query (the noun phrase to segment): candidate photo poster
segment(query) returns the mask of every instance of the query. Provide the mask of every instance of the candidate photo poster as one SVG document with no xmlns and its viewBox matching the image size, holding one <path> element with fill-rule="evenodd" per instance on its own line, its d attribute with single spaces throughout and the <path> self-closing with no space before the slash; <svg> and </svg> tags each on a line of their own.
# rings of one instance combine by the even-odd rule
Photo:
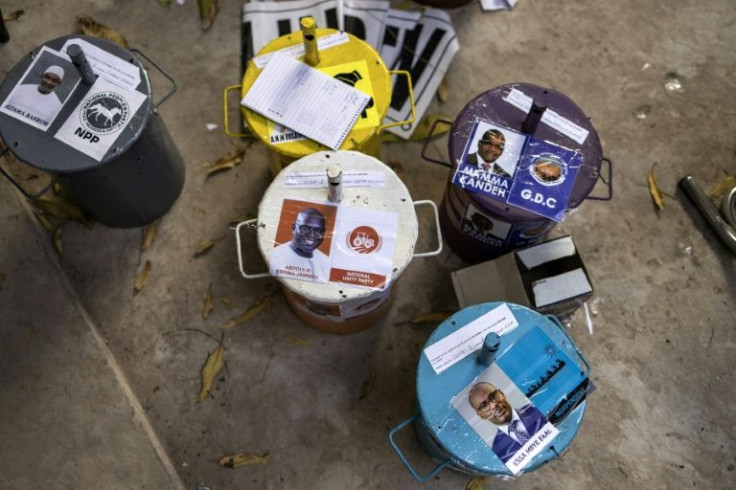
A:
<svg viewBox="0 0 736 490">
<path fill-rule="evenodd" d="M 474 125 L 462 156 L 462 163 L 475 167 L 486 173 L 500 176 L 509 179 L 513 178 L 525 144 L 527 137 L 513 130 L 482 120 L 477 120 Z"/>
<path fill-rule="evenodd" d="M 554 438 L 558 434 L 558 430 L 530 400 L 498 365 L 494 363 L 486 369 L 472 382 L 453 398 L 452 404 L 470 426 L 514 475 L 519 474 Z"/>
<path fill-rule="evenodd" d="M 337 215 L 337 206 L 321 203 L 284 199 L 273 250 L 269 260 L 269 269 L 272 276 L 327 283 L 330 276 L 330 253 Z"/>
<path fill-rule="evenodd" d="M 43 46 L 17 84 L 11 91 L 0 107 L 1 112 L 43 131 L 47 131 L 80 81 L 80 75 L 67 55 Z"/>
</svg>

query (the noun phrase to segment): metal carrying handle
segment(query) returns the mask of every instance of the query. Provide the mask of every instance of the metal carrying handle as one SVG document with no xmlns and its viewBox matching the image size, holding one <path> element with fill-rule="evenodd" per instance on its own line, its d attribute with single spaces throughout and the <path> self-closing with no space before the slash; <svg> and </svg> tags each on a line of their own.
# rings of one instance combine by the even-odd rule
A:
<svg viewBox="0 0 736 490">
<path fill-rule="evenodd" d="M 414 422 L 419 414 L 417 412 L 411 417 L 389 431 L 389 440 L 390 444 L 403 463 L 415 479 L 420 482 L 424 482 L 433 477 L 452 461 L 450 458 L 447 459 L 434 468 L 427 474 L 423 476 L 418 475 L 393 439 L 394 435 L 411 423 Z"/>
<path fill-rule="evenodd" d="M 378 129 L 377 134 L 379 134 L 385 129 L 406 124 L 410 124 L 414 122 L 416 118 L 416 110 L 411 76 L 409 72 L 404 70 L 389 70 L 389 74 L 402 75 L 407 77 L 408 88 L 409 92 L 409 99 L 411 110 L 411 118 L 407 120 L 401 121 L 385 124 L 380 125 Z"/>
<path fill-rule="evenodd" d="M 172 83 L 172 87 L 167 94 L 163 96 L 159 102 L 154 104 L 154 108 L 157 109 L 169 98 L 177 91 L 178 87 L 174 79 L 156 63 L 141 51 L 134 48 L 130 50 L 133 54 L 138 54 L 141 56 L 153 66 L 166 78 Z"/>
<path fill-rule="evenodd" d="M 250 133 L 234 133 L 230 132 L 229 125 L 228 95 L 230 91 L 242 88 L 242 84 L 237 84 L 226 87 L 223 93 L 223 112 L 225 133 L 227 136 L 234 137 L 248 137 L 253 135 Z"/>
<path fill-rule="evenodd" d="M 429 200 L 421 200 L 419 201 L 414 201 L 413 204 L 415 207 L 421 205 L 428 205 L 432 207 L 434 214 L 436 229 L 438 244 L 439 244 L 437 249 L 433 251 L 428 252 L 416 253 L 413 254 L 413 258 L 426 257 L 436 256 L 436 255 L 440 254 L 443 248 L 443 244 L 440 226 L 439 221 L 438 210 L 436 205 L 433 201 Z"/>
<path fill-rule="evenodd" d="M 599 174 L 598 178 L 604 182 L 608 187 L 608 196 L 603 196 L 599 197 L 595 196 L 588 196 L 584 199 L 592 200 L 596 200 L 607 201 L 612 199 L 613 195 L 613 191 L 612 182 L 613 178 L 612 167 L 613 163 L 612 160 L 604 156 L 600 160 L 607 162 L 608 166 L 608 181 L 604 178 L 602 174 Z"/>
<path fill-rule="evenodd" d="M 261 278 L 270 277 L 270 273 L 266 272 L 265 273 L 251 274 L 246 273 L 244 269 L 244 264 L 242 252 L 240 231 L 242 227 L 247 226 L 253 223 L 257 222 L 257 218 L 239 223 L 236 228 L 236 241 L 237 245 L 238 261 L 241 274 L 247 279 L 254 279 Z"/>
<path fill-rule="evenodd" d="M 550 314 L 544 316 L 557 325 L 560 330 L 570 343 L 575 350 L 579 357 L 582 361 L 586 368 L 583 374 L 587 376 L 591 370 L 590 366 L 587 360 L 569 335 L 565 328 L 561 323 L 555 316 Z"/>
<path fill-rule="evenodd" d="M 60 179 L 61 175 L 57 175 L 47 186 L 35 194 L 31 194 L 27 191 L 7 172 L 0 165 L 0 171 L 12 185 L 18 189 L 23 195 L 29 199 L 35 200 L 42 195 L 52 188 L 55 183 Z M 10 152 L 10 149 L 6 147 L 6 148 L 0 151 L 0 158 L 4 157 L 8 153 Z"/>
<path fill-rule="evenodd" d="M 433 124 L 430 129 L 429 133 L 424 142 L 421 152 L 421 156 L 427 161 L 449 167 L 449 168 L 453 168 L 451 163 L 440 160 L 435 159 L 426 155 L 426 150 L 431 140 L 434 135 L 434 132 L 438 124 L 442 123 L 447 125 L 452 126 L 453 122 L 448 120 L 442 119 L 437 119 Z"/>
</svg>

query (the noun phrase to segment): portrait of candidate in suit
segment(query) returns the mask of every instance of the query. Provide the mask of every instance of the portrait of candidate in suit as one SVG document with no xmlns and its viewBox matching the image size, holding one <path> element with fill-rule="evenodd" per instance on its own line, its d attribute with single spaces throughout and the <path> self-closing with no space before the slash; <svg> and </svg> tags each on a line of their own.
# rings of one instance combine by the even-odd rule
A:
<svg viewBox="0 0 736 490">
<path fill-rule="evenodd" d="M 497 427 L 490 447 L 504 464 L 515 455 L 547 422 L 546 418 L 533 404 L 529 403 L 517 408 L 513 407 L 504 392 L 489 382 L 480 382 L 473 385 L 468 394 L 468 400 L 471 406 L 482 420 Z"/>
<path fill-rule="evenodd" d="M 506 179 L 513 179 L 526 140 L 526 136 L 510 129 L 484 121 L 478 120 L 474 125 L 464 150 L 461 161 L 465 165 L 475 167 L 487 174 L 497 175 Z"/>
</svg>

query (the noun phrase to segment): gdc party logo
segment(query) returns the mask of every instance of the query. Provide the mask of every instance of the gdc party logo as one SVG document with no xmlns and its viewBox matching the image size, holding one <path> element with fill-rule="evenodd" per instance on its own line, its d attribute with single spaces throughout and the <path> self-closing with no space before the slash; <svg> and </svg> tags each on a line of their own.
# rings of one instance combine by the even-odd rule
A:
<svg viewBox="0 0 736 490">
<path fill-rule="evenodd" d="M 81 115 L 83 124 L 89 129 L 99 134 L 107 134 L 112 133 L 118 130 L 124 125 L 128 118 L 129 110 L 126 100 L 118 94 L 113 92 L 102 92 L 95 94 L 86 101 L 82 108 Z"/>
<path fill-rule="evenodd" d="M 359 226 L 352 230 L 347 236 L 347 244 L 351 250 L 361 254 L 370 254 L 379 250 L 381 246 L 382 242 L 381 238 L 377 231 L 373 228 L 368 226 Z"/>
</svg>

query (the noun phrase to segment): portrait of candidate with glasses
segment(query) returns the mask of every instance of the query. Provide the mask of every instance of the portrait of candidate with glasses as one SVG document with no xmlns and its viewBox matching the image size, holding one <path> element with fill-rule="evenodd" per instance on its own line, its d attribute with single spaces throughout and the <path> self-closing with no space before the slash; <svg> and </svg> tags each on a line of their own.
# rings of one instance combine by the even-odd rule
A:
<svg viewBox="0 0 736 490">
<path fill-rule="evenodd" d="M 275 247 L 270 258 L 270 273 L 275 276 L 284 277 L 320 282 L 328 282 L 330 267 L 328 256 L 318 249 L 326 236 L 326 223 L 324 215 L 318 210 L 314 208 L 307 208 L 300 211 L 291 227 L 292 237 L 290 241 Z"/>
<path fill-rule="evenodd" d="M 471 406 L 480 418 L 494 424 L 497 429 L 492 445 L 492 451 L 505 463 L 515 455 L 547 422 L 546 418 L 533 404 L 529 403 L 518 409 L 512 407 L 503 391 L 487 381 L 475 384 L 469 391 L 469 401 Z"/>
</svg>

